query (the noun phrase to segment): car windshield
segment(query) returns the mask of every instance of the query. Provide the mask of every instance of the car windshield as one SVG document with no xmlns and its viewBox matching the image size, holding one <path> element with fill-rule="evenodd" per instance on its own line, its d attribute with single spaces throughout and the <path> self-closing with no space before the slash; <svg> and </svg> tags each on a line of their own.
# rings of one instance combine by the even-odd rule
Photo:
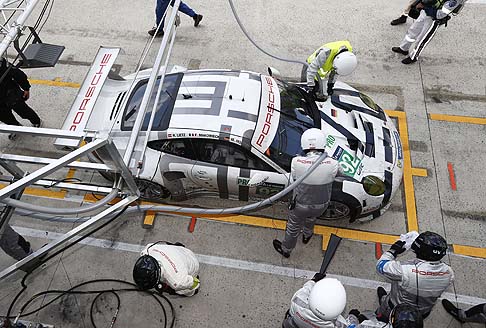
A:
<svg viewBox="0 0 486 328">
<path fill-rule="evenodd" d="M 300 87 L 282 82 L 278 81 L 281 105 L 280 114 L 279 126 L 272 143 L 266 153 L 268 157 L 282 168 L 289 172 L 292 158 L 302 153 L 300 138 L 303 132 L 310 128 L 320 128 L 320 117 L 318 113 L 315 104 Z M 317 116 L 317 120 L 313 118 Z"/>
<path fill-rule="evenodd" d="M 165 77 L 158 103 L 156 108 L 156 112 L 151 130 L 158 131 L 162 131 L 167 129 L 174 104 L 182 78 L 182 74 L 168 74 Z M 125 110 L 122 127 L 122 130 L 132 130 L 135 121 L 148 83 L 148 78 L 139 82 L 134 89 L 129 99 Z M 143 121 L 142 130 L 146 131 L 149 123 L 150 117 L 154 104 L 158 87 L 160 83 L 160 77 L 159 77 L 154 88 L 148 108 Z"/>
</svg>

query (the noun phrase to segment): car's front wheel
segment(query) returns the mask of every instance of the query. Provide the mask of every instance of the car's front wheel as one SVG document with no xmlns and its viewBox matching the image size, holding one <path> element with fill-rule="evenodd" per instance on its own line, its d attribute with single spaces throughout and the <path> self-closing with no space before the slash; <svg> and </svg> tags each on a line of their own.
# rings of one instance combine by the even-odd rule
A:
<svg viewBox="0 0 486 328">
<path fill-rule="evenodd" d="M 138 188 L 140 192 L 140 198 L 148 201 L 159 202 L 163 199 L 169 198 L 172 195 L 168 189 L 161 185 L 152 181 L 143 179 L 135 179 Z"/>
</svg>

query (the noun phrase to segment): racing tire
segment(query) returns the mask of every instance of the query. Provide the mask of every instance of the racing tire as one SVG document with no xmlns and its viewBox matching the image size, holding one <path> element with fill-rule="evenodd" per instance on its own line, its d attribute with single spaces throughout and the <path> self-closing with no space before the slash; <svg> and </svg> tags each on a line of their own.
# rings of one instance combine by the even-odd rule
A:
<svg viewBox="0 0 486 328">
<path fill-rule="evenodd" d="M 140 192 L 140 198 L 144 200 L 155 202 L 159 202 L 165 199 L 170 198 L 171 194 L 169 190 L 163 186 L 155 182 L 149 180 L 141 179 L 134 179 Z"/>
<path fill-rule="evenodd" d="M 319 218 L 323 220 L 331 221 L 335 220 L 348 219 L 356 218 L 358 211 L 357 209 L 342 202 L 336 201 L 331 200 L 327 209 L 325 213 Z"/>
</svg>

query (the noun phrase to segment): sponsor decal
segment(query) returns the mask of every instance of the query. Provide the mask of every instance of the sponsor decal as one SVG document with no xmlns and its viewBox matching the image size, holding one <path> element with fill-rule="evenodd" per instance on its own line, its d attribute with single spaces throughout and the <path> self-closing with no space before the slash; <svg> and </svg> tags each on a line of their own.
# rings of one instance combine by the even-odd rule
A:
<svg viewBox="0 0 486 328">
<path fill-rule="evenodd" d="M 338 146 L 332 157 L 336 159 L 339 163 L 343 170 L 343 173 L 351 177 L 354 177 L 357 173 L 358 169 L 359 169 L 361 164 L 361 160 L 357 158 L 356 158 L 351 154 L 342 148 L 343 147 Z M 361 167 L 360 171 L 359 175 L 361 173 L 362 169 L 362 167 Z"/>
<path fill-rule="evenodd" d="M 260 196 L 269 196 L 277 193 L 285 188 L 285 185 L 281 184 L 265 182 L 264 182 L 257 186 L 256 185 L 256 189 L 255 193 Z M 237 177 L 237 184 L 240 186 L 248 186 L 248 184 L 250 180 L 250 178 L 242 177 Z"/>
<path fill-rule="evenodd" d="M 167 260 L 174 270 L 175 273 L 178 273 L 177 267 L 176 266 L 172 260 L 163 252 L 157 249 L 154 249 L 153 251 L 158 253 Z"/>
<path fill-rule="evenodd" d="M 208 138 L 219 139 L 219 135 L 213 134 L 202 133 L 198 133 L 198 136 L 204 138 Z"/>
<path fill-rule="evenodd" d="M 260 151 L 264 151 L 268 148 L 272 141 L 278 127 L 279 119 L 280 99 L 279 89 L 274 79 L 268 76 L 262 76 L 261 87 L 262 85 L 262 92 L 259 115 L 252 142 Z"/>
<path fill-rule="evenodd" d="M 361 175 L 364 165 L 365 164 L 361 163 L 360 164 L 357 170 L 357 175 Z"/>
<path fill-rule="evenodd" d="M 101 59 L 94 64 L 90 69 L 90 73 L 80 93 L 83 94 L 81 101 L 76 106 L 76 111 L 73 118 L 71 120 L 69 130 L 72 131 L 83 129 L 89 114 L 94 106 L 94 103 L 99 92 L 113 63 L 110 61 L 113 55 L 112 53 L 101 54 Z"/>
<path fill-rule="evenodd" d="M 420 275 L 431 276 L 440 276 L 449 275 L 449 272 L 431 272 L 422 270 L 412 269 L 412 273 L 416 273 Z"/>
<path fill-rule="evenodd" d="M 335 144 L 335 140 L 336 140 L 334 136 L 330 135 L 328 135 L 327 140 L 326 147 L 331 148 Z"/>
<path fill-rule="evenodd" d="M 401 142 L 400 137 L 397 131 L 393 131 L 393 134 L 395 139 L 397 150 L 398 155 L 398 159 L 401 160 L 403 159 L 403 153 L 402 146 Z"/>
</svg>

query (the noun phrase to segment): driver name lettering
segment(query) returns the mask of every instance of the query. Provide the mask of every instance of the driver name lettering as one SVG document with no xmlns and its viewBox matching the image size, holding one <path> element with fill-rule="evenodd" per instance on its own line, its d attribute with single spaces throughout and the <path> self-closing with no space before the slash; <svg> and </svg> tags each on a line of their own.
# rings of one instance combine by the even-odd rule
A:
<svg viewBox="0 0 486 328">
<path fill-rule="evenodd" d="M 267 110 L 264 126 L 263 126 L 258 138 L 256 144 L 261 147 L 264 141 L 270 130 L 272 122 L 272 119 L 275 107 L 275 100 L 274 87 L 273 80 L 269 77 L 265 77 L 265 81 L 267 84 L 268 89 Z"/>
<path fill-rule="evenodd" d="M 76 131 L 77 127 L 82 121 L 85 114 L 86 110 L 90 110 L 93 106 L 92 96 L 93 96 L 97 88 L 100 87 L 100 82 L 103 75 L 107 73 L 103 71 L 105 68 L 107 66 L 112 55 L 111 53 L 106 53 L 108 54 L 104 54 L 102 58 L 98 68 L 91 79 L 89 86 L 88 86 L 81 102 L 74 116 L 73 120 L 69 129 L 71 131 Z"/>
</svg>

